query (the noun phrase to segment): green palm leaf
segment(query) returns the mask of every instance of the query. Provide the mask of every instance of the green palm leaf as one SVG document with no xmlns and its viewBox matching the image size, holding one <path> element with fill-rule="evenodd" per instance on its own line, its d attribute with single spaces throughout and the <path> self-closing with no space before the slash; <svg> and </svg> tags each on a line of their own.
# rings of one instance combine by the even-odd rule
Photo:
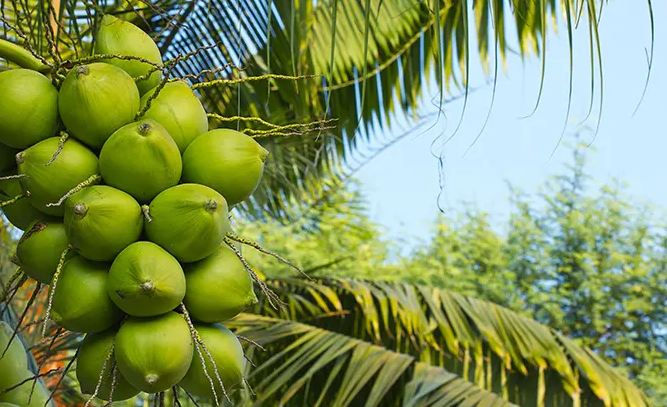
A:
<svg viewBox="0 0 667 407">
<path fill-rule="evenodd" d="M 353 338 L 375 344 L 448 371 L 480 388 L 493 392 L 515 404 L 526 406 L 554 403 L 560 405 L 584 402 L 594 405 L 617 406 L 649 406 L 648 400 L 629 380 L 606 363 L 598 355 L 547 327 L 500 306 L 436 288 L 389 282 L 376 282 L 345 279 L 329 279 L 313 282 L 297 279 L 271 280 L 270 285 L 286 301 L 290 320 L 303 322 Z M 281 319 L 280 314 L 265 305 L 260 313 Z M 248 323 L 248 315 L 238 324 L 239 330 Z"/>
</svg>

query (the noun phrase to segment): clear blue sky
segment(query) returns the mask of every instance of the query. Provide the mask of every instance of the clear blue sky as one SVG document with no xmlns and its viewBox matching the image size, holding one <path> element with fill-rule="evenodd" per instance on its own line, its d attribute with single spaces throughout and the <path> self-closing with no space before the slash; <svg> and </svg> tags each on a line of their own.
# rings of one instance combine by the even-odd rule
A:
<svg viewBox="0 0 667 407">
<path fill-rule="evenodd" d="M 522 118 L 531 112 L 538 95 L 541 67 L 539 58 L 524 61 L 510 54 L 506 71 L 498 78 L 496 99 L 487 126 L 477 142 L 464 157 L 466 150 L 479 133 L 490 107 L 492 91 L 490 86 L 476 92 L 470 96 L 461 128 L 447 144 L 440 143 L 436 153 L 444 152 L 444 190 L 439 205 L 444 209 L 459 207 L 462 201 L 475 201 L 480 209 L 490 212 L 499 223 L 510 213 L 506 180 L 528 191 L 534 191 L 549 176 L 559 172 L 570 154 L 566 147 L 559 148 L 550 160 L 551 154 L 560 137 L 565 118 L 568 98 L 569 64 L 567 32 L 561 28 L 557 34 L 551 33 L 548 38 L 545 86 L 537 112 L 529 118 Z M 635 199 L 667 208 L 667 132 L 665 128 L 667 108 L 667 25 L 659 23 L 667 13 L 665 2 L 654 2 L 656 48 L 649 88 L 640 109 L 632 116 L 643 90 L 647 71 L 646 49 L 650 48 L 650 30 L 648 9 L 644 1 L 612 0 L 604 8 L 600 29 L 603 58 L 604 96 L 600 130 L 593 144 L 596 151 L 589 163 L 589 170 L 596 182 L 603 183 L 614 177 L 629 183 L 628 193 Z M 366 188 L 371 218 L 383 225 L 391 238 L 423 239 L 428 237 L 438 210 L 438 163 L 431 152 L 431 142 L 445 129 L 445 139 L 452 135 L 460 117 L 462 102 L 454 102 L 445 106 L 446 118 L 441 118 L 432 131 L 406 138 L 367 164 L 357 175 Z M 588 45 L 588 28 L 582 25 L 575 33 L 574 70 L 574 91 L 568 133 L 573 133 L 588 111 L 590 99 L 590 59 Z M 471 86 L 483 85 L 485 81 L 479 63 L 474 63 Z M 594 129 L 598 119 L 599 93 L 594 112 L 586 124 Z M 428 98 L 424 103 L 424 111 L 431 111 Z M 395 134 L 402 130 L 397 128 L 390 131 Z"/>
</svg>

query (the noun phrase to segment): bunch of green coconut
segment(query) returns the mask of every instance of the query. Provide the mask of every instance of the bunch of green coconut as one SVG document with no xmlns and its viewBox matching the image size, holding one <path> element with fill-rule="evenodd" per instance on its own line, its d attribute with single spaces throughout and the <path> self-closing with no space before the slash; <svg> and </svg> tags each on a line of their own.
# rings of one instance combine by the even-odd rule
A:
<svg viewBox="0 0 667 407">
<path fill-rule="evenodd" d="M 14 261 L 25 275 L 49 287 L 46 324 L 85 334 L 77 358 L 76 373 L 82 392 L 107 400 L 123 401 L 141 392 L 158 393 L 178 386 L 194 395 L 217 401 L 235 389 L 243 387 L 245 364 L 243 349 L 237 337 L 221 324 L 257 302 L 252 280 L 261 284 L 241 255 L 240 243 L 252 244 L 231 232 L 229 209 L 249 197 L 259 184 L 268 152 L 251 137 L 229 129 L 209 129 L 207 114 L 192 88 L 183 80 L 167 80 L 160 51 L 150 37 L 131 23 L 105 15 L 97 33 L 93 57 L 84 58 L 61 69 L 50 77 L 31 69 L 11 69 L 0 72 L 0 153 L 2 209 L 9 222 L 25 232 L 19 240 Z"/>
</svg>

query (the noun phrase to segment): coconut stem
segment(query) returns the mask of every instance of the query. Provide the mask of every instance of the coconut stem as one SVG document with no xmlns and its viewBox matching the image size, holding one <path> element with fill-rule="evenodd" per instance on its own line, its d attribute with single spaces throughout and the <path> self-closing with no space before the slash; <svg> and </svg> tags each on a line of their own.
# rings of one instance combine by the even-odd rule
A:
<svg viewBox="0 0 667 407">
<path fill-rule="evenodd" d="M 246 270 L 254 281 L 258 284 L 261 290 L 267 298 L 271 306 L 275 309 L 285 309 L 285 305 L 275 293 L 269 289 L 250 266 L 240 252 L 234 245 L 232 240 L 226 236 L 223 240 L 233 252 L 234 252 L 241 262 Z"/>
<path fill-rule="evenodd" d="M 93 185 L 99 182 L 102 178 L 100 174 L 96 174 L 91 176 L 87 179 L 83 181 L 69 191 L 64 195 L 55 203 L 49 203 L 45 206 L 50 207 L 55 206 L 59 206 L 68 198 L 72 195 L 84 188 L 88 186 Z"/>
<path fill-rule="evenodd" d="M 48 361 L 52 353 L 52 349 L 55 342 L 63 331 L 63 328 L 59 328 L 56 332 L 52 337 L 48 347 L 45 352 L 41 362 L 37 368 L 37 372 L 40 372 L 44 366 Z M 36 387 L 37 381 L 35 381 L 32 386 L 31 389 L 28 401 L 29 405 L 31 401 Z"/>
<path fill-rule="evenodd" d="M 240 335 L 236 335 L 237 338 L 244 341 L 249 343 L 262 350 L 262 351 L 266 351 L 267 350 L 258 343 L 246 337 Z"/>
<path fill-rule="evenodd" d="M 201 349 L 206 353 L 213 366 L 216 377 L 222 389 L 225 398 L 231 403 L 231 401 L 226 391 L 218 371 L 217 366 L 214 360 L 194 326 L 185 305 L 181 301 L 180 308 L 189 327 L 191 335 L 195 343 L 195 348 L 200 358 L 204 373 L 208 380 L 217 406 L 221 406 L 216 392 L 214 383 L 207 370 L 205 360 L 203 355 Z"/>
<path fill-rule="evenodd" d="M 115 391 L 116 386 L 119 373 L 118 374 L 117 364 L 115 360 L 112 360 L 111 377 L 111 381 L 110 392 L 108 402 L 103 407 L 112 406 L 113 400 L 113 395 Z"/>
<path fill-rule="evenodd" d="M 53 368 L 51 369 L 50 369 L 46 372 L 33 375 L 22 381 L 11 386 L 0 391 L 0 396 L 5 394 L 15 389 L 20 387 L 26 383 L 30 382 L 31 381 L 35 381 L 40 378 L 54 373 L 60 371 L 60 368 Z"/>
<path fill-rule="evenodd" d="M 69 253 L 72 249 L 71 243 L 68 245 L 61 254 L 57 267 L 52 279 L 51 287 L 46 314 L 44 321 L 42 333 L 46 337 L 46 332 L 50 318 L 51 311 L 53 302 L 53 299 L 57 285 L 58 279 L 63 267 L 66 258 Z"/>
<path fill-rule="evenodd" d="M 20 267 L 15 272 L 10 278 L 4 286 L 1 294 L 0 295 L 0 304 L 5 303 L 5 302 L 13 284 L 23 276 L 24 276 L 24 274 Z"/>
<path fill-rule="evenodd" d="M 168 67 L 165 73 L 163 78 L 155 89 L 151 95 L 146 101 L 146 103 L 135 116 L 135 121 L 140 119 L 150 108 L 152 103 L 159 95 L 159 94 L 166 84 L 167 84 L 169 76 L 180 60 L 181 56 L 175 58 L 173 63 L 168 64 Z"/>
<path fill-rule="evenodd" d="M 2 317 L 9 307 L 16 294 L 19 290 L 25 283 L 25 282 L 29 280 L 27 275 L 23 274 L 17 283 L 8 293 L 8 298 L 6 299 L 4 308 L 0 311 L 0 318 Z"/>
<path fill-rule="evenodd" d="M 94 398 L 97 397 L 103 381 L 109 361 L 113 360 L 113 356 L 115 349 L 115 338 L 103 363 L 101 371 L 94 392 L 87 401 L 83 407 L 88 407 Z"/>
<path fill-rule="evenodd" d="M 152 222 L 152 219 L 150 215 L 150 209 L 149 205 L 143 205 L 142 207 L 142 211 L 147 221 L 150 223 Z"/>
<path fill-rule="evenodd" d="M 37 284 L 30 298 L 27 303 L 23 312 L 17 322 L 16 326 L 13 331 L 13 333 L 5 348 L 0 356 L 1 360 L 5 355 L 13 341 L 15 339 L 19 329 L 22 324 L 25 317 L 32 306 L 36 298 L 39 294 L 43 286 L 41 282 L 37 282 Z"/>
<path fill-rule="evenodd" d="M 172 388 L 174 403 L 174 407 L 182 407 L 182 406 L 178 397 L 178 390 L 177 386 L 173 386 Z"/>
<path fill-rule="evenodd" d="M 164 67 L 156 63 L 140 57 L 127 55 L 115 54 L 98 54 L 96 55 L 83 57 L 73 60 L 69 60 L 63 61 L 62 65 L 67 68 L 71 68 L 75 66 L 81 65 L 85 65 L 94 62 L 101 62 L 105 60 L 111 59 L 115 59 L 131 61 L 136 61 L 153 66 L 157 70 L 163 71 Z"/>
<path fill-rule="evenodd" d="M 292 268 L 307 278 L 311 281 L 315 281 L 310 277 L 297 266 L 288 260 L 279 255 L 264 248 L 258 243 L 245 238 L 241 237 L 230 232 L 227 232 L 226 237 L 232 240 L 242 244 L 247 245 L 254 248 L 264 254 L 271 256 Z"/>
<path fill-rule="evenodd" d="M 0 207 L 4 207 L 15 203 L 20 200 L 26 197 L 25 193 L 20 195 L 18 195 L 13 198 L 6 201 L 0 202 Z"/>
<path fill-rule="evenodd" d="M 253 389 L 249 382 L 248 381 L 244 376 L 243 378 L 243 382 L 246 387 L 247 387 L 251 394 L 251 395 L 256 396 L 256 394 Z"/>
<path fill-rule="evenodd" d="M 65 143 L 68 139 L 69 138 L 69 134 L 67 132 L 61 131 L 58 146 L 52 157 L 45 163 L 45 167 L 51 165 L 62 151 L 64 147 Z"/>
<path fill-rule="evenodd" d="M 26 174 L 18 174 L 16 175 L 11 175 L 0 177 L 0 181 L 8 180 L 13 179 L 27 178 L 30 177 Z"/>
<path fill-rule="evenodd" d="M 77 360 L 80 350 L 80 344 L 75 353 L 70 361 L 69 361 L 55 386 L 51 391 L 48 398 L 45 403 L 43 407 L 47 407 L 50 402 L 64 380 L 73 364 Z"/>
<path fill-rule="evenodd" d="M 239 84 L 254 81 L 269 79 L 277 79 L 296 80 L 313 78 L 317 78 L 323 75 L 303 75 L 297 76 L 274 74 L 264 74 L 266 75 L 252 76 L 239 79 L 218 79 L 205 82 L 198 83 L 191 86 L 193 90 L 221 85 Z"/>
</svg>

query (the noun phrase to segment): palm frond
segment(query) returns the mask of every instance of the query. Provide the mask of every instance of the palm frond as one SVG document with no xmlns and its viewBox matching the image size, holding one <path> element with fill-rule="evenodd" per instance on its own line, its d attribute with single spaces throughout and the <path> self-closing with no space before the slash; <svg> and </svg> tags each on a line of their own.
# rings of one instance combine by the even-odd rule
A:
<svg viewBox="0 0 667 407">
<path fill-rule="evenodd" d="M 620 406 L 649 406 L 648 400 L 629 379 L 618 372 L 593 352 L 545 326 L 497 305 L 436 288 L 392 282 L 328 279 L 312 282 L 299 279 L 271 280 L 270 286 L 287 302 L 290 318 L 377 344 L 441 367 L 485 389 L 495 391 L 511 402 L 524 406 L 541 405 L 546 401 L 569 400 L 564 406 L 576 402 L 585 402 L 591 405 Z M 263 313 L 270 316 L 274 311 L 264 306 Z"/>
<path fill-rule="evenodd" d="M 251 370 L 249 377 L 256 395 L 246 399 L 249 405 L 277 404 L 319 406 L 430 406 L 434 405 L 445 406 L 464 405 L 475 406 L 492 405 L 505 406 L 512 405 L 493 393 L 482 389 L 441 368 L 419 362 L 415 357 L 391 351 L 380 346 L 310 325 L 288 320 L 249 314 L 242 314 L 228 324 L 239 334 L 255 342 L 267 349 L 266 356 L 252 351 L 253 360 L 263 360 L 258 367 Z M 404 385 L 408 389 L 402 397 Z"/>
</svg>

